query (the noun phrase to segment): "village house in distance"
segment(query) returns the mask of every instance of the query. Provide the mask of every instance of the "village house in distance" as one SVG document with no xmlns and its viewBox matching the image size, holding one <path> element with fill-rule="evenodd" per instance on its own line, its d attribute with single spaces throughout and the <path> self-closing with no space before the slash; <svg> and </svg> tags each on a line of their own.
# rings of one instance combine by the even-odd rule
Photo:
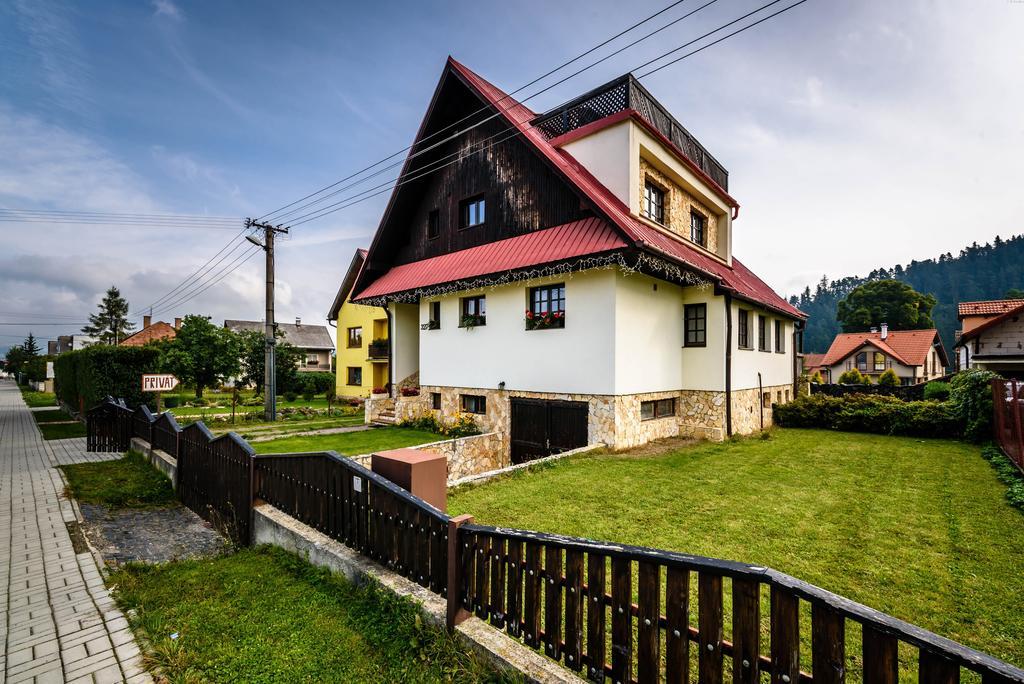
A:
<svg viewBox="0 0 1024 684">
<path fill-rule="evenodd" d="M 836 383 L 844 372 L 854 369 L 876 382 L 885 371 L 892 369 L 904 386 L 925 383 L 944 376 L 949 362 L 937 330 L 933 329 L 890 331 L 884 322 L 880 327 L 867 332 L 843 333 L 836 336 L 827 352 L 807 361 L 804 366 L 809 374 L 820 373 L 825 383 Z"/>
<path fill-rule="evenodd" d="M 400 417 L 430 411 L 449 418 L 460 412 L 472 414 L 481 428 L 508 434 L 512 460 L 519 461 L 590 443 L 626 448 L 664 437 L 690 435 L 718 440 L 772 425 L 772 406 L 795 396 L 803 315 L 734 257 L 731 245 L 740 203 L 730 194 L 728 172 L 633 76 L 622 76 L 550 113 L 536 114 L 449 57 L 403 170 L 410 179 L 394 191 L 354 284 L 352 303 L 385 307 L 389 321 L 391 398 L 371 403 L 369 419 L 379 409 Z M 479 121 L 485 123 L 427 151 L 428 146 Z M 401 388 L 419 386 L 419 396 L 402 396 Z"/>
<path fill-rule="evenodd" d="M 956 360 L 957 370 L 976 368 L 994 371 L 1007 378 L 1024 380 L 1024 299 L 1010 299 L 972 302 L 961 302 L 958 306 L 958 318 L 963 324 L 956 343 Z"/>
<path fill-rule="evenodd" d="M 331 353 L 334 348 L 330 333 L 326 326 L 304 324 L 297 317 L 294 324 L 284 323 L 275 323 L 277 330 L 283 334 L 281 339 L 297 348 L 301 353 L 297 366 L 299 371 L 313 372 L 317 371 L 328 372 L 332 371 L 332 362 Z M 265 325 L 263 321 L 229 320 L 224 321 L 224 327 L 233 331 L 254 330 L 263 333 Z"/>
<path fill-rule="evenodd" d="M 367 397 L 375 390 L 386 391 L 389 385 L 389 352 L 387 311 L 382 307 L 353 304 L 350 300 L 353 285 L 366 257 L 366 250 L 358 249 L 354 255 L 345 277 L 327 316 L 329 322 L 336 322 L 337 332 L 336 351 L 336 396 L 355 397 Z"/>
</svg>

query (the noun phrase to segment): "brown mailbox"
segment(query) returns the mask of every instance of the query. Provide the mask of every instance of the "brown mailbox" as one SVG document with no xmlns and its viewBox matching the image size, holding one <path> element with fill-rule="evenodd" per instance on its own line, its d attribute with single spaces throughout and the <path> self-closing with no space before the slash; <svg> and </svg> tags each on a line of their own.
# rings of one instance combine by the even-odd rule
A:
<svg viewBox="0 0 1024 684">
<path fill-rule="evenodd" d="M 434 506 L 442 512 L 446 511 L 447 479 L 447 461 L 444 455 L 404 448 L 372 453 L 371 467 L 372 471 L 382 476 Z"/>
</svg>

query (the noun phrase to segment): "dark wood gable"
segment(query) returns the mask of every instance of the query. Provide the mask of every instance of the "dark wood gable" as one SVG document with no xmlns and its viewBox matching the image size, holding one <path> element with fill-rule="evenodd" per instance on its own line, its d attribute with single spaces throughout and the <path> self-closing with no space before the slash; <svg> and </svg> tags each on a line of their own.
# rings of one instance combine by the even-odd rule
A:
<svg viewBox="0 0 1024 684">
<path fill-rule="evenodd" d="M 389 267 L 460 250 L 568 222 L 592 214 L 584 206 L 579 195 L 500 117 L 496 117 L 411 161 L 406 170 L 407 178 L 422 176 L 400 186 L 392 198 L 373 245 L 366 275 L 370 278 L 380 275 Z M 422 139 L 481 109 L 485 104 L 449 67 L 445 71 L 418 139 Z M 466 228 L 461 226 L 460 214 L 463 202 L 481 197 L 486 201 L 484 224 Z M 452 135 L 455 127 L 414 146 L 414 150 L 424 149 Z M 463 129 L 491 115 L 494 110 L 488 109 L 457 126 Z M 432 212 L 436 212 L 436 238 L 428 238 Z"/>
</svg>

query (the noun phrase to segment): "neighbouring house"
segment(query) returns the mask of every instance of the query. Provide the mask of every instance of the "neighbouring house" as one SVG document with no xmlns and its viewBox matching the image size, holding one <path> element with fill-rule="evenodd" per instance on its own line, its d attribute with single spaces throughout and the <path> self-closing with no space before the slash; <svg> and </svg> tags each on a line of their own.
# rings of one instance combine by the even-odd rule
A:
<svg viewBox="0 0 1024 684">
<path fill-rule="evenodd" d="M 804 353 L 802 356 L 802 364 L 803 372 L 808 378 L 812 377 L 817 373 L 821 373 L 824 379 L 826 369 L 822 362 L 825 358 L 825 354 L 820 354 Z"/>
<path fill-rule="evenodd" d="M 48 341 L 48 355 L 58 355 L 70 351 L 77 351 L 97 342 L 97 338 L 88 335 L 78 334 L 71 335 L 59 335 L 56 340 L 52 340 Z"/>
<path fill-rule="evenodd" d="M 728 192 L 728 171 L 631 75 L 622 76 L 553 111 L 538 115 L 449 57 L 403 169 L 408 179 L 394 190 L 356 280 L 351 302 L 387 308 L 390 325 L 392 398 L 371 405 L 400 419 L 423 411 L 446 417 L 470 413 L 482 429 L 503 434 L 516 462 L 592 442 L 625 449 L 658 438 L 687 435 L 719 439 L 772 425 L 772 406 L 795 396 L 803 315 L 732 255 L 733 228 L 740 204 Z"/>
<path fill-rule="evenodd" d="M 276 323 L 276 327 L 283 335 L 282 340 L 296 347 L 301 353 L 298 365 L 299 371 L 311 371 L 332 372 L 332 354 L 334 347 L 331 335 L 326 326 L 303 324 L 300 318 L 296 318 L 294 324 L 284 323 Z M 264 331 L 265 326 L 264 321 L 225 320 L 224 327 L 236 332 L 248 330 Z"/>
<path fill-rule="evenodd" d="M 1024 379 L 1024 299 L 961 302 L 958 307 L 958 318 L 962 323 L 962 329 L 959 333 L 956 344 L 956 369 L 980 368 L 997 372 L 1007 378 Z"/>
<path fill-rule="evenodd" d="M 890 331 L 884 322 L 879 328 L 868 332 L 844 333 L 837 335 L 819 365 L 824 381 L 835 384 L 843 373 L 855 368 L 876 382 L 879 376 L 887 370 L 893 369 L 903 385 L 919 384 L 944 376 L 949 362 L 937 329 Z"/>
<path fill-rule="evenodd" d="M 118 343 L 119 346 L 143 346 L 150 343 L 165 340 L 174 340 L 181 325 L 181 318 L 175 318 L 173 326 L 163 321 L 152 322 L 151 316 L 145 315 L 143 319 L 143 327 L 138 331 L 130 335 Z"/>
<path fill-rule="evenodd" d="M 354 255 L 327 317 L 328 322 L 335 321 L 337 331 L 336 352 L 336 392 L 337 396 L 368 397 L 374 389 L 387 390 L 389 383 L 389 363 L 388 322 L 386 309 L 380 307 L 352 303 L 350 298 L 354 284 L 366 258 L 367 251 L 359 248 Z"/>
</svg>

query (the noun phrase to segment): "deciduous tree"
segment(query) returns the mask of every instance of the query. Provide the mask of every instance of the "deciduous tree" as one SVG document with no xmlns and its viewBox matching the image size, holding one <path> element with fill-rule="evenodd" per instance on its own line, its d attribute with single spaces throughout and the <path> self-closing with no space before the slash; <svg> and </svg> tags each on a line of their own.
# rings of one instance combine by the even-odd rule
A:
<svg viewBox="0 0 1024 684">
<path fill-rule="evenodd" d="M 220 384 L 230 377 L 239 374 L 241 345 L 237 334 L 225 328 L 212 324 L 207 316 L 189 315 L 184 318 L 175 338 L 163 345 L 161 365 L 166 371 L 173 373 L 183 382 L 194 386 L 196 398 L 201 398 L 205 388 Z"/>
<path fill-rule="evenodd" d="M 878 280 L 861 285 L 852 290 L 846 298 L 839 302 L 837 310 L 837 319 L 840 323 L 844 332 L 862 332 L 886 322 L 892 330 L 927 329 L 935 326 L 930 314 L 937 301 L 933 296 L 919 293 L 907 284 L 894 280 Z"/>
</svg>

